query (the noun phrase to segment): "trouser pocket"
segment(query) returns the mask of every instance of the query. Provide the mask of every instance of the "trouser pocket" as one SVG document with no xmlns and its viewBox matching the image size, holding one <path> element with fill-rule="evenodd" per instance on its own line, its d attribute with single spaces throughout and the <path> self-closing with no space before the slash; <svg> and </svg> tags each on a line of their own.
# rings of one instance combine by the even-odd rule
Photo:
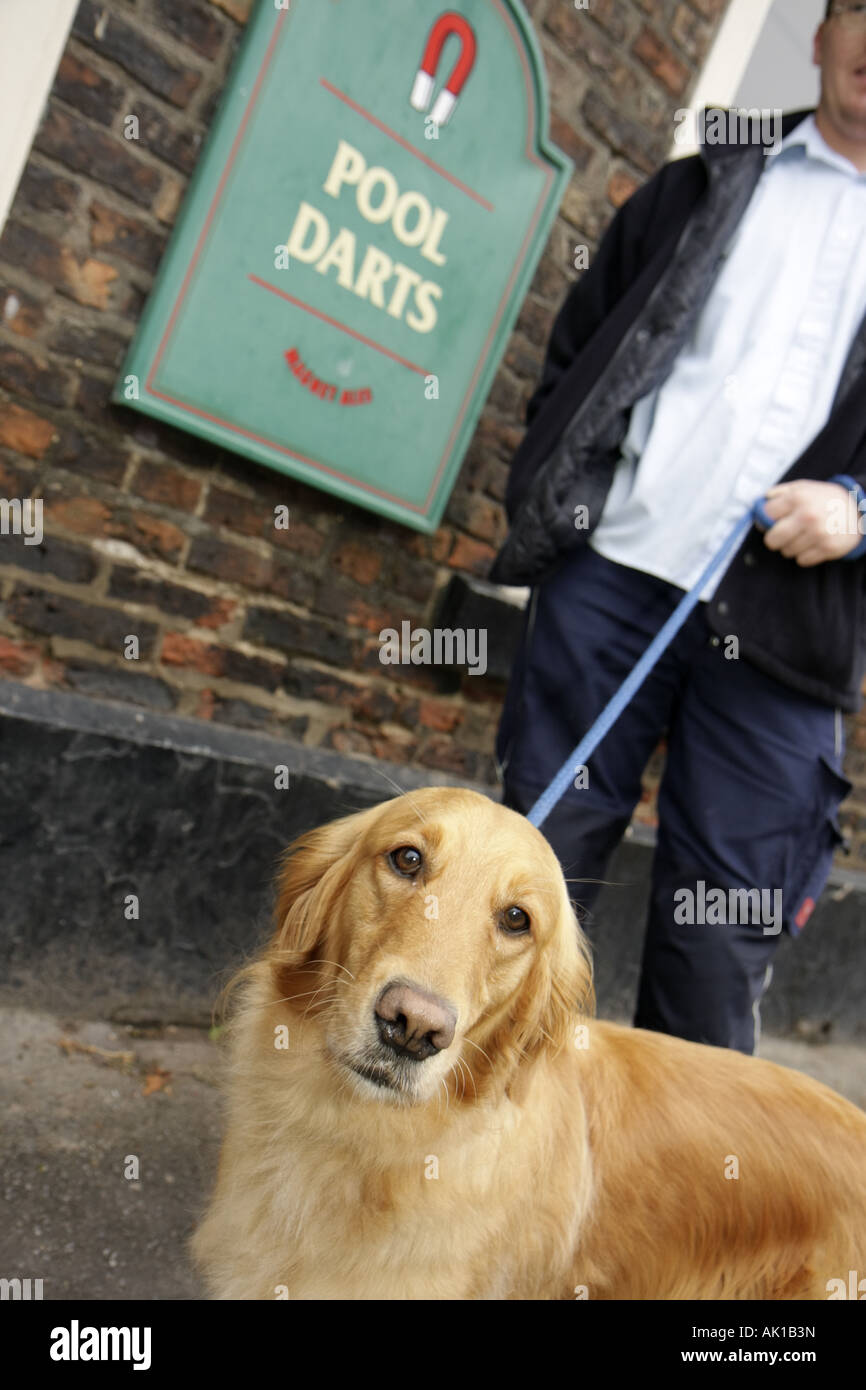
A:
<svg viewBox="0 0 866 1390">
<path fill-rule="evenodd" d="M 846 843 L 839 824 L 839 808 L 852 791 L 853 785 L 833 764 L 825 755 L 819 755 L 817 766 L 816 812 L 813 827 L 807 839 L 803 840 L 799 861 L 801 868 L 792 893 L 792 911 L 787 915 L 789 929 L 792 935 L 797 935 L 805 927 L 826 884 L 836 852 Z"/>
</svg>

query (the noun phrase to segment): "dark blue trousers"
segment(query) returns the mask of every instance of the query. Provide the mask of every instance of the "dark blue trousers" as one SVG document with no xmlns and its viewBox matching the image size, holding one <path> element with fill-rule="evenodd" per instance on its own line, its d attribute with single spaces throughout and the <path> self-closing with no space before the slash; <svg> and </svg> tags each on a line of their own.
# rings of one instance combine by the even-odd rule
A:
<svg viewBox="0 0 866 1390">
<path fill-rule="evenodd" d="M 842 721 L 839 711 L 790 690 L 738 657 L 735 642 L 713 636 L 699 606 L 544 826 L 580 909 L 591 909 L 608 862 L 640 799 L 642 774 L 661 737 L 667 737 L 667 759 L 658 799 L 659 824 L 635 1025 L 750 1053 L 758 1040 L 760 1000 L 771 979 L 771 961 L 783 929 L 795 935 L 802 929 L 826 881 L 838 842 L 837 810 L 852 785 L 842 776 Z M 683 595 L 681 589 L 641 572 L 611 562 L 585 547 L 533 593 L 497 736 L 497 755 L 504 772 L 504 803 L 525 814 L 611 697 Z"/>
</svg>

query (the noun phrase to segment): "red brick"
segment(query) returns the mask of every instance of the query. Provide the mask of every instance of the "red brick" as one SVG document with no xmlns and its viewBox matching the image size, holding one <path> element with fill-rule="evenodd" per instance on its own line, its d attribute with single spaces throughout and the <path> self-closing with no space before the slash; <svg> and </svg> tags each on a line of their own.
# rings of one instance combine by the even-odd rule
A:
<svg viewBox="0 0 866 1390">
<path fill-rule="evenodd" d="M 124 140 L 122 136 L 95 128 L 82 118 L 49 105 L 48 113 L 35 138 L 35 146 L 70 169 L 88 176 L 115 189 L 139 204 L 149 207 L 159 188 L 162 178 L 154 168 L 142 162 L 130 147 L 135 143 Z"/>
<path fill-rule="evenodd" d="M 381 555 L 371 548 L 356 542 L 349 542 L 340 547 L 333 556 L 333 565 L 336 570 L 363 585 L 369 585 L 379 577 L 382 562 Z"/>
<path fill-rule="evenodd" d="M 103 309 L 108 306 L 112 282 L 117 279 L 117 271 L 106 263 L 90 258 L 80 262 L 68 251 L 64 249 L 63 262 L 63 277 L 72 297 L 82 305 Z"/>
<path fill-rule="evenodd" d="M 432 767 L 473 780 L 483 780 L 484 757 L 478 752 L 461 747 L 451 738 L 445 735 L 432 735 L 419 753 L 418 759 L 423 765 Z"/>
<path fill-rule="evenodd" d="M 106 125 L 110 125 L 116 113 L 120 110 L 123 97 L 123 89 L 72 54 L 68 52 L 62 56 L 55 78 L 53 91 L 55 95 L 84 114 Z"/>
<path fill-rule="evenodd" d="M 149 42 L 141 31 L 109 11 L 102 1 L 82 0 L 75 17 L 72 31 L 87 44 L 116 62 L 140 82 L 178 107 L 185 107 L 200 84 L 200 73 L 175 64 Z"/>
<path fill-rule="evenodd" d="M 5 326 L 18 335 L 30 339 L 39 331 L 44 321 L 44 314 L 42 306 L 37 300 L 22 290 L 10 287 L 4 288 L 0 287 L 0 318 Z"/>
<path fill-rule="evenodd" d="M 355 728 L 343 726 L 330 729 L 323 740 L 323 745 L 345 755 L 354 756 L 359 754 L 374 757 L 372 740 Z"/>
<path fill-rule="evenodd" d="M 173 561 L 178 558 L 185 544 L 186 539 L 183 532 L 174 525 L 142 513 L 130 515 L 126 520 L 117 523 L 113 534 L 128 540 L 146 553 L 153 553 L 165 559 Z"/>
<path fill-rule="evenodd" d="M 32 490 L 33 482 L 23 468 L 14 466 L 0 455 L 0 494 L 8 499 L 13 497 L 22 498 L 29 496 Z"/>
<path fill-rule="evenodd" d="M 223 677 L 237 682 L 260 686 L 270 691 L 277 689 L 284 669 L 275 662 L 261 657 L 251 656 L 231 648 L 214 646 L 177 633 L 168 633 L 164 636 L 161 659 L 163 663 L 191 669 L 203 674 Z"/>
<path fill-rule="evenodd" d="M 65 319 L 52 332 L 48 341 L 55 351 L 98 366 L 109 368 L 119 368 L 127 346 L 127 339 L 104 327 L 72 323 Z"/>
<path fill-rule="evenodd" d="M 265 586 L 267 592 L 297 605 L 309 608 L 313 606 L 318 581 L 315 575 L 301 568 L 297 560 L 290 556 L 275 554 L 269 578 Z"/>
<path fill-rule="evenodd" d="M 112 267 L 93 258 L 80 262 L 67 247 L 36 229 L 14 220 L 9 220 L 0 239 L 0 257 L 8 263 L 25 269 L 36 278 L 67 292 L 81 304 L 102 309 L 107 307 L 111 283 L 117 279 L 117 271 Z"/>
<path fill-rule="evenodd" d="M 424 727 L 441 732 L 451 733 L 462 722 L 462 712 L 455 706 L 432 700 L 420 700 L 417 709 L 417 721 Z"/>
<path fill-rule="evenodd" d="M 110 507 L 95 497 L 81 496 L 70 499 L 50 502 L 49 511 L 52 524 L 77 533 L 94 536 L 104 536 L 108 534 L 111 517 Z"/>
<path fill-rule="evenodd" d="M 30 457 L 41 458 L 54 436 L 54 425 L 27 410 L 12 404 L 0 404 L 0 443 Z"/>
<path fill-rule="evenodd" d="M 36 211 L 57 211 L 69 213 L 75 210 L 80 194 L 80 189 L 77 183 L 33 162 L 33 157 L 25 169 L 16 196 L 16 201 L 20 201 Z"/>
<path fill-rule="evenodd" d="M 195 625 L 207 629 L 216 630 L 223 626 L 233 618 L 238 608 L 237 602 L 227 598 L 211 598 L 209 610 L 195 619 Z"/>
<path fill-rule="evenodd" d="M 447 563 L 453 568 L 464 570 L 482 577 L 488 573 L 495 555 L 494 549 L 488 545 L 465 536 L 459 535 Z"/>
<path fill-rule="evenodd" d="M 192 513 L 195 509 L 201 493 L 202 483 L 171 466 L 143 460 L 138 466 L 131 484 L 131 491 L 144 499 Z"/>
<path fill-rule="evenodd" d="M 119 564 L 113 570 L 109 579 L 108 596 L 126 603 L 134 603 L 154 607 L 170 617 L 188 619 L 197 626 L 213 629 L 223 626 L 233 614 L 237 606 L 235 601 L 218 598 L 183 585 L 176 584 L 143 570 Z"/>
<path fill-rule="evenodd" d="M 194 0 L 184 0 L 184 4 L 178 4 L 176 0 L 151 0 L 160 26 L 177 40 L 186 44 L 207 58 L 215 58 L 219 52 L 226 32 L 224 22 L 218 19 L 209 7 Z"/>
<path fill-rule="evenodd" d="M 292 613 L 252 606 L 247 613 L 243 634 L 245 640 L 275 648 L 293 658 L 297 653 L 309 655 L 333 666 L 343 667 L 351 663 L 352 645 L 342 633 L 318 620 L 300 617 Z"/>
<path fill-rule="evenodd" d="M 607 187 L 607 195 L 611 203 L 618 209 L 635 193 L 640 186 L 639 181 L 623 170 L 616 170 L 610 177 Z"/>
<path fill-rule="evenodd" d="M 75 387 L 75 376 L 66 369 L 11 346 L 0 345 L 0 384 L 14 393 L 30 397 L 42 403 L 57 407 L 69 402 Z"/>
<path fill-rule="evenodd" d="M 440 526 L 432 536 L 419 534 L 415 534 L 407 537 L 404 543 L 410 553 L 422 559 L 430 559 L 435 563 L 441 563 L 446 561 L 452 547 L 454 539 L 454 535 L 448 527 Z"/>
<path fill-rule="evenodd" d="M 505 539 L 506 525 L 502 507 L 480 493 L 462 493 L 458 491 L 452 497 L 449 507 L 449 520 L 469 532 L 471 536 L 497 547 Z M 449 563 L 465 567 L 462 558 L 456 561 L 453 554 Z M 464 544 L 472 544 L 462 537 Z M 459 539 L 457 549 L 461 548 Z M 470 563 L 478 564 L 477 560 Z"/>
<path fill-rule="evenodd" d="M 69 544 L 52 533 L 43 538 L 40 544 L 34 546 L 22 544 L 6 549 L 14 543 L 7 541 L 2 542 L 3 548 L 0 552 L 8 563 L 30 571 L 34 575 L 51 575 L 68 583 L 82 585 L 91 583 L 96 576 L 98 565 L 96 558 L 90 551 Z"/>
<path fill-rule="evenodd" d="M 178 633 L 170 632 L 164 635 L 160 659 L 163 664 L 187 668 L 206 674 L 218 676 L 222 671 L 221 652 L 219 648 Z"/>
<path fill-rule="evenodd" d="M 688 67 L 679 60 L 670 46 L 666 43 L 647 26 L 643 27 L 631 50 L 658 80 L 675 96 L 681 96 L 688 87 L 691 75 Z"/>
<path fill-rule="evenodd" d="M 18 220 L 10 218 L 0 237 L 0 256 L 8 264 L 25 269 L 36 278 L 56 286 L 65 282 L 64 255 L 65 248 L 56 240 Z"/>
<path fill-rule="evenodd" d="M 50 461 L 53 466 L 71 470 L 76 473 L 118 486 L 124 477 L 129 457 L 122 442 L 115 443 L 95 434 L 83 432 L 74 426 L 64 426 L 50 453 Z"/>
<path fill-rule="evenodd" d="M 260 503 L 221 488 L 212 484 L 209 489 L 203 514 L 203 519 L 212 525 L 225 527 L 251 537 L 261 538 L 266 524 L 272 514 L 265 509 Z"/>
<path fill-rule="evenodd" d="M 386 627 L 399 627 L 401 617 L 405 614 L 369 604 L 348 584 L 329 572 L 319 585 L 316 596 L 315 607 L 317 612 L 337 619 L 355 627 L 362 627 L 371 632 L 377 633 Z"/>
<path fill-rule="evenodd" d="M 414 755 L 417 748 L 417 741 L 413 739 L 404 740 L 379 734 L 373 737 L 372 742 L 373 755 L 379 760 L 397 763 L 407 763 Z"/>
<path fill-rule="evenodd" d="M 97 604 L 85 603 L 61 594 L 34 589 L 16 589 L 7 603 L 7 613 L 11 620 L 27 630 L 83 641 L 121 653 L 128 635 L 133 634 L 138 637 L 141 657 L 150 656 L 156 635 L 154 625 L 115 609 L 110 609 Z"/>
<path fill-rule="evenodd" d="M 120 509 L 113 513 L 107 503 L 95 497 L 83 495 L 72 498 L 49 499 L 47 509 L 53 525 L 81 534 L 125 540 L 144 552 L 172 561 L 177 559 L 185 543 L 185 535 L 175 526 L 141 511 L 135 512 Z"/>
<path fill-rule="evenodd" d="M 582 106 L 582 113 L 588 125 L 601 137 L 614 153 L 621 155 L 647 174 L 653 173 L 664 153 L 658 149 L 658 140 L 646 123 L 627 114 L 616 105 L 605 99 L 602 85 L 596 85 L 589 90 Z"/>
<path fill-rule="evenodd" d="M 90 237 L 92 247 L 120 256 L 148 270 L 153 270 L 158 266 L 165 244 L 165 236 L 151 229 L 139 219 L 127 216 L 99 202 L 92 202 L 90 209 L 91 224 Z"/>
<path fill-rule="evenodd" d="M 680 4 L 675 13 L 671 30 L 672 37 L 684 53 L 695 63 L 699 63 L 708 46 L 708 31 L 687 4 Z"/>
<path fill-rule="evenodd" d="M 267 582 L 270 566 L 270 558 L 212 536 L 198 536 L 192 541 L 186 567 L 224 581 L 254 588 L 263 587 Z"/>
<path fill-rule="evenodd" d="M 266 532 L 267 539 L 272 540 L 281 547 L 298 554 L 315 558 L 322 553 L 325 541 L 324 536 L 312 526 L 296 521 L 291 517 L 288 529 L 279 529 L 273 525 L 273 512 L 271 512 L 270 523 Z"/>
<path fill-rule="evenodd" d="M 391 720 L 396 713 L 397 705 L 395 698 L 379 685 L 372 685 L 356 688 L 348 703 L 356 718 L 371 723 L 383 723 Z"/>
<path fill-rule="evenodd" d="M 40 654 L 38 648 L 22 642 L 12 640 L 0 635 L 0 672 L 13 677 L 27 677 L 34 672 L 39 663 Z"/>
<path fill-rule="evenodd" d="M 110 404 L 113 381 L 83 373 L 81 374 L 75 399 L 75 403 L 79 411 L 88 418 L 103 423 Z"/>
<path fill-rule="evenodd" d="M 577 132 L 572 124 L 554 112 L 550 118 L 550 135 L 555 144 L 565 151 L 574 162 L 577 173 L 585 172 L 592 162 L 595 152 L 592 146 Z"/>
<path fill-rule="evenodd" d="M 140 142 L 142 147 L 187 175 L 193 172 L 202 148 L 203 133 L 184 122 L 179 122 L 176 117 L 168 117 L 145 101 L 136 105 L 136 112 L 140 122 Z"/>
</svg>

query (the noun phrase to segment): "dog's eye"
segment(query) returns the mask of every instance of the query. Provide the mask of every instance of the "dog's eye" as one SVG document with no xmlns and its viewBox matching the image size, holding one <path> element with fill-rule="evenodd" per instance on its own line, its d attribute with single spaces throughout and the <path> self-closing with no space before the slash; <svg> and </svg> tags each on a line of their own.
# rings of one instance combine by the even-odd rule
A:
<svg viewBox="0 0 866 1390">
<path fill-rule="evenodd" d="M 516 905 L 512 905 L 500 914 L 499 922 L 503 929 L 511 934 L 518 935 L 529 931 L 531 923 L 529 916 L 525 911 Z"/>
<path fill-rule="evenodd" d="M 413 846 L 404 846 L 390 852 L 388 858 L 393 868 L 403 876 L 412 877 L 417 874 L 423 863 L 423 858 L 420 852 Z"/>
</svg>

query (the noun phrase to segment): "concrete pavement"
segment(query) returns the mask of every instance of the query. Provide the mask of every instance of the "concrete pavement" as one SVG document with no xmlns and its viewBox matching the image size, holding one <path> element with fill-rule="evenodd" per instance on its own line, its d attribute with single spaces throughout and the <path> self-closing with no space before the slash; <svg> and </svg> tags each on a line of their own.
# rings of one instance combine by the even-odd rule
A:
<svg viewBox="0 0 866 1390">
<path fill-rule="evenodd" d="M 220 1137 L 220 1047 L 205 1031 L 184 1027 L 145 1028 L 77 1019 L 23 1009 L 0 1009 L 0 1187 L 4 1199 L 0 1237 L 0 1277 L 43 1278 L 45 1298 L 152 1300 L 201 1298 L 202 1293 L 186 1256 L 186 1244 L 213 1178 Z M 760 1055 L 810 1073 L 866 1109 L 866 1050 L 852 1043 L 826 1044 L 764 1037 Z"/>
</svg>

